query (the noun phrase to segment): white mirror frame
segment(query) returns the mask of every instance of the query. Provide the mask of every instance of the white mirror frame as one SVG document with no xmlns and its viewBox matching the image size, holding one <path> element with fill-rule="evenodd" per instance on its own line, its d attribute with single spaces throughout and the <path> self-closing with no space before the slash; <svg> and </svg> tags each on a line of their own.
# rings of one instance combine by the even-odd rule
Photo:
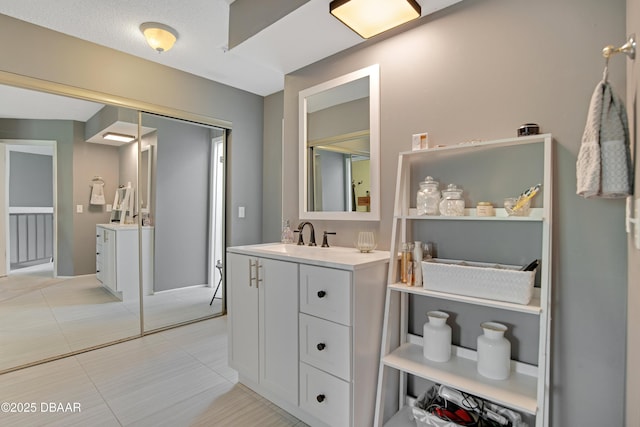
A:
<svg viewBox="0 0 640 427">
<path fill-rule="evenodd" d="M 375 64 L 306 89 L 299 91 L 299 219 L 336 220 L 373 221 L 380 221 L 380 159 L 379 155 L 380 149 L 380 110 L 379 65 Z M 369 77 L 369 122 L 370 138 L 370 185 L 371 203 L 369 212 L 317 211 L 311 211 L 307 210 L 308 186 L 308 174 L 307 167 L 308 163 L 307 136 L 307 101 L 308 97 L 359 79 Z"/>
</svg>

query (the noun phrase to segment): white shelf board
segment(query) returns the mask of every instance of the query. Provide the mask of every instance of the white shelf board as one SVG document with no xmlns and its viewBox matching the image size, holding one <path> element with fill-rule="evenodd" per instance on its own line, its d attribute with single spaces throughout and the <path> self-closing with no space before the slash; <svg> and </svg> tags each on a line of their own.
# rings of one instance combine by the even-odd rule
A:
<svg viewBox="0 0 640 427">
<path fill-rule="evenodd" d="M 414 286 L 408 286 L 402 283 L 394 283 L 388 285 L 389 288 L 396 291 L 442 299 L 455 301 L 507 310 L 537 315 L 541 314 L 540 295 L 540 289 L 535 287 L 532 301 L 527 305 L 468 296 L 427 290 L 422 287 Z"/>
<path fill-rule="evenodd" d="M 509 216 L 504 208 L 495 208 L 495 216 L 477 216 L 476 209 L 474 208 L 465 208 L 465 216 L 451 216 L 429 215 L 417 215 L 417 208 L 409 208 L 407 215 L 396 215 L 396 218 L 402 218 L 416 220 L 457 221 L 495 221 L 516 222 L 520 221 L 529 222 L 540 222 L 544 220 L 544 208 L 531 208 L 529 216 Z"/>
<path fill-rule="evenodd" d="M 403 156 L 418 157 L 425 155 L 433 156 L 434 154 L 441 153 L 443 154 L 452 152 L 456 153 L 457 152 L 464 153 L 475 150 L 490 149 L 534 143 L 544 143 L 546 138 L 550 137 L 550 134 L 540 134 L 536 135 L 510 138 L 489 141 L 467 142 L 444 146 L 418 150 L 406 151 L 398 153 Z"/>
<path fill-rule="evenodd" d="M 410 343 L 406 343 L 384 357 L 382 361 L 386 366 L 439 383 L 450 385 L 457 389 L 526 413 L 535 415 L 537 411 L 537 377 L 513 371 L 507 380 L 491 380 L 480 375 L 477 371 L 476 364 L 474 360 L 464 358 L 453 354 L 450 361 L 444 363 L 432 362 L 424 358 L 422 346 Z"/>
</svg>

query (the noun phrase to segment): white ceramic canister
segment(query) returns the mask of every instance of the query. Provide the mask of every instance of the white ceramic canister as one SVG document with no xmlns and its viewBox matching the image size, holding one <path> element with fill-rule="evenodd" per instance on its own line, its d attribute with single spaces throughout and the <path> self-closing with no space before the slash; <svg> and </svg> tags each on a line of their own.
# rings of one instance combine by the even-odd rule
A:
<svg viewBox="0 0 640 427">
<path fill-rule="evenodd" d="M 495 322 L 483 322 L 481 325 L 484 333 L 477 338 L 477 370 L 479 374 L 488 378 L 496 380 L 504 380 L 508 378 L 510 374 L 511 358 L 511 343 L 503 336 L 507 329 L 505 325 Z"/>
<path fill-rule="evenodd" d="M 451 327 L 445 323 L 450 316 L 446 312 L 438 311 L 430 311 L 426 313 L 429 321 L 424 324 L 423 329 L 423 354 L 426 359 L 437 362 L 448 362 L 451 356 Z"/>
</svg>

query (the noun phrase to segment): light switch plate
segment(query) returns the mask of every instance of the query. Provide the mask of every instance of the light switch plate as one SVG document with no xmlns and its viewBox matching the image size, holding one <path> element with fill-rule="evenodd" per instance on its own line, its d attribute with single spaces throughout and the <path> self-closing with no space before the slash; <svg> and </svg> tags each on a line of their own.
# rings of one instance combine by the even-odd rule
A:
<svg viewBox="0 0 640 427">
<path fill-rule="evenodd" d="M 111 212 L 112 210 L 112 204 L 107 204 L 106 206 L 106 210 L 107 212 Z"/>
<path fill-rule="evenodd" d="M 76 206 L 76 212 L 79 213 L 83 213 L 83 204 L 82 206 L 81 204 Z"/>
<path fill-rule="evenodd" d="M 239 206 L 238 211 L 238 217 L 241 218 L 245 218 L 245 207 L 243 206 Z"/>
</svg>

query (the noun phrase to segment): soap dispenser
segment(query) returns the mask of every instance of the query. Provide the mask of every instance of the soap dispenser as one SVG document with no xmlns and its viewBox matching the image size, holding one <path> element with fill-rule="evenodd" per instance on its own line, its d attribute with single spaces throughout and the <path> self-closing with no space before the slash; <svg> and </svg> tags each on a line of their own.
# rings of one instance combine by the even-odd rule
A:
<svg viewBox="0 0 640 427">
<path fill-rule="evenodd" d="M 281 242 L 286 244 L 293 243 L 294 241 L 294 234 L 290 227 L 290 223 L 288 219 L 283 221 L 283 226 L 281 236 Z"/>
</svg>

